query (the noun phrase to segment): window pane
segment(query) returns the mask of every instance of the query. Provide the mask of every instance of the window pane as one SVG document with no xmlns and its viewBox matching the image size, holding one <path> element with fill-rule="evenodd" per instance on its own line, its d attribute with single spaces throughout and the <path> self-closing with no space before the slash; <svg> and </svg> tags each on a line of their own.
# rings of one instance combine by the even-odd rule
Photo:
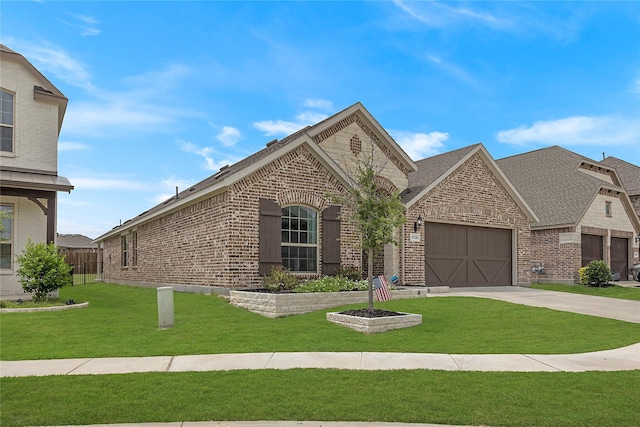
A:
<svg viewBox="0 0 640 427">
<path fill-rule="evenodd" d="M 12 241 L 12 232 L 13 228 L 12 224 L 13 218 L 13 210 L 12 206 L 5 205 L 0 207 L 0 217 L 2 220 L 3 229 L 1 234 L 0 232 L 0 240 L 8 241 Z"/>
<path fill-rule="evenodd" d="M 5 269 L 10 269 L 11 267 L 11 244 L 9 243 L 1 243 L 0 246 L 0 268 Z"/>
<path fill-rule="evenodd" d="M 0 127 L 0 150 L 6 152 L 13 152 L 13 128 L 4 127 Z"/>
</svg>

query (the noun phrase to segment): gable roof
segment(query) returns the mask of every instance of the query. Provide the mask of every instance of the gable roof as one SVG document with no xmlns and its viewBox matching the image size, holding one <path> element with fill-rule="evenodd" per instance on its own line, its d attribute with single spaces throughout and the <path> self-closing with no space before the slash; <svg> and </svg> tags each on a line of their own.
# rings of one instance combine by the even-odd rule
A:
<svg viewBox="0 0 640 427">
<path fill-rule="evenodd" d="M 306 146 L 347 188 L 350 181 L 346 174 L 314 140 L 319 134 L 352 114 L 356 114 L 365 119 L 367 124 L 374 128 L 375 132 L 382 137 L 389 148 L 409 170 L 415 170 L 415 164 L 392 138 L 379 125 L 361 103 L 358 102 L 315 125 L 305 127 L 281 140 L 273 140 L 267 143 L 265 148 L 232 165 L 222 167 L 219 171 L 200 182 L 135 217 L 116 227 L 96 239 L 99 242 L 128 228 L 135 226 L 199 200 L 224 192 L 229 186 L 239 181 L 267 164 L 302 145 Z"/>
<path fill-rule="evenodd" d="M 571 227 L 578 225 L 583 216 L 601 189 L 607 189 L 624 193 L 624 188 L 590 174 L 580 171 L 581 165 L 592 166 L 600 163 L 558 146 L 553 146 L 497 160 L 499 166 L 533 209 L 541 220 L 537 224 L 532 224 L 532 229 Z M 606 172 L 612 173 L 613 182 L 619 181 L 614 171 L 607 168 Z M 626 204 L 630 205 L 625 192 Z"/>
<path fill-rule="evenodd" d="M 617 172 L 623 186 L 629 196 L 636 196 L 640 195 L 640 167 L 637 166 L 615 157 L 610 156 L 599 162 L 602 164 L 615 168 L 616 172 Z"/>
<path fill-rule="evenodd" d="M 502 185 L 529 219 L 533 222 L 539 221 L 537 216 L 507 177 L 501 170 L 483 145 L 479 143 L 421 160 L 416 162 L 418 169 L 409 174 L 409 187 L 400 194 L 403 202 L 409 208 L 471 157 L 478 154 L 491 171 L 494 176 Z"/>
<path fill-rule="evenodd" d="M 35 79 L 41 84 L 39 85 L 34 85 L 34 99 L 58 104 L 58 132 L 60 132 L 66 109 L 68 103 L 68 99 L 38 70 L 22 55 L 0 43 L 0 58 L 5 59 L 10 59 L 19 63 L 30 72 Z"/>
<path fill-rule="evenodd" d="M 57 234 L 57 246 L 61 248 L 96 248 L 96 245 L 91 238 L 80 234 Z"/>
</svg>

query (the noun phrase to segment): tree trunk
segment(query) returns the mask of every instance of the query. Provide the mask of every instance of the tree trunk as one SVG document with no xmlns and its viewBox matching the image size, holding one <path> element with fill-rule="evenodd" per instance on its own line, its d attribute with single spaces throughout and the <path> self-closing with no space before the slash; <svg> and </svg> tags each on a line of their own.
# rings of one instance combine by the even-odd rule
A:
<svg viewBox="0 0 640 427">
<path fill-rule="evenodd" d="M 369 313 L 372 313 L 374 308 L 373 305 L 373 251 L 370 247 L 368 250 L 368 273 L 367 271 L 368 277 L 368 307 Z"/>
</svg>

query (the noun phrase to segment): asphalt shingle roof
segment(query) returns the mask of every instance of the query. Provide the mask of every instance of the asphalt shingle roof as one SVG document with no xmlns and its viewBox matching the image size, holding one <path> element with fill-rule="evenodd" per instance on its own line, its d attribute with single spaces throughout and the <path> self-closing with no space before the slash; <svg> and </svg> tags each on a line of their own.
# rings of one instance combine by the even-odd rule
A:
<svg viewBox="0 0 640 427">
<path fill-rule="evenodd" d="M 627 162 L 618 158 L 610 156 L 600 162 L 603 165 L 615 168 L 624 188 L 629 196 L 636 196 L 640 195 L 640 167 Z"/>
<path fill-rule="evenodd" d="M 57 239 L 57 246 L 63 248 L 93 248 L 97 247 L 90 238 L 80 234 L 58 234 Z"/>
<path fill-rule="evenodd" d="M 498 160 L 498 165 L 540 219 L 539 223 L 532 225 L 532 228 L 540 228 L 564 226 L 569 226 L 577 224 L 599 190 L 603 185 L 609 188 L 617 188 L 613 184 L 577 169 L 584 160 L 597 165 L 597 162 L 560 147 L 554 146 L 546 148 Z"/>
</svg>

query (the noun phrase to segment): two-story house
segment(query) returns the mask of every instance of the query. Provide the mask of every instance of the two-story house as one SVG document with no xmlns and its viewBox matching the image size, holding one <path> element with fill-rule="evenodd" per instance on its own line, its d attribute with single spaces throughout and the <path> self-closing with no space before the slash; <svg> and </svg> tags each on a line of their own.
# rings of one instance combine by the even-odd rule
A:
<svg viewBox="0 0 640 427">
<path fill-rule="evenodd" d="M 73 188 L 68 179 L 58 175 L 58 138 L 67 105 L 68 99 L 22 55 L 0 44 L 0 205 L 3 226 L 0 238 L 0 299 L 26 298 L 16 275 L 17 266 L 14 258 L 23 251 L 29 239 L 33 242 L 56 242 L 56 212 L 58 191 L 70 192 Z"/>
</svg>

